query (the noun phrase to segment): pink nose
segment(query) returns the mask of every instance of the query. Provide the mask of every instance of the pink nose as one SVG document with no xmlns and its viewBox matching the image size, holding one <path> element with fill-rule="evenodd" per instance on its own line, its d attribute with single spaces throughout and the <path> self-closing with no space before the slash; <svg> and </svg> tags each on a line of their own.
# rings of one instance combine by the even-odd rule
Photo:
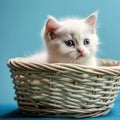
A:
<svg viewBox="0 0 120 120">
<path fill-rule="evenodd" d="M 80 49 L 76 50 L 81 54 L 79 55 L 83 55 L 84 54 L 84 50 Z"/>
</svg>

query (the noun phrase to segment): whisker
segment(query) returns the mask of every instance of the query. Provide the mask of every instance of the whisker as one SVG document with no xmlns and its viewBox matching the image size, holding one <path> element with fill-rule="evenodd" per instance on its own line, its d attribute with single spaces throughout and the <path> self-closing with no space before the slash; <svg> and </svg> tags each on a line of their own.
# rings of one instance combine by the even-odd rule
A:
<svg viewBox="0 0 120 120">
<path fill-rule="evenodd" d="M 66 52 L 65 55 L 68 54 L 75 53 L 75 51 L 69 51 L 71 52 Z"/>
<path fill-rule="evenodd" d="M 75 62 L 76 60 L 75 51 L 71 51 L 64 53 L 64 55 L 60 55 L 56 57 L 58 58 L 55 60 L 62 62 L 63 63 L 67 61 L 69 61 L 71 63 L 77 63 Z M 71 59 L 66 55 L 70 55 L 71 56 L 72 55 Z M 67 59 L 67 60 L 66 61 L 66 59 Z"/>
</svg>

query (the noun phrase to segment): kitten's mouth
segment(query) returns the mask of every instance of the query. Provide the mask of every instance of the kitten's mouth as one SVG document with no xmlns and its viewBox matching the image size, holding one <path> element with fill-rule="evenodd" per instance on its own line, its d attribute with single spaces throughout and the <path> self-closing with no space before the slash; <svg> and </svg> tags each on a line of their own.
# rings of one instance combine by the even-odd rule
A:
<svg viewBox="0 0 120 120">
<path fill-rule="evenodd" d="M 76 57 L 78 58 L 75 59 L 78 59 L 82 57 L 84 57 L 84 55 L 82 54 Z"/>
</svg>

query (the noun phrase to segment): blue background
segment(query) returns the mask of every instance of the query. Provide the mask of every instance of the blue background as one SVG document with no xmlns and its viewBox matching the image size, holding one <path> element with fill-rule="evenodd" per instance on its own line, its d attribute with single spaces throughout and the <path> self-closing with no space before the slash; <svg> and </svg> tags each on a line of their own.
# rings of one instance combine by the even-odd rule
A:
<svg viewBox="0 0 120 120">
<path fill-rule="evenodd" d="M 120 12 L 119 14 L 120 8 L 120 0 L 0 0 L 0 104 L 10 104 L 17 103 L 13 100 L 14 94 L 13 85 L 9 70 L 6 65 L 7 62 L 9 58 L 20 57 L 24 57 L 22 56 L 28 55 L 37 51 L 44 49 L 43 42 L 40 36 L 40 32 L 48 15 L 52 15 L 58 18 L 70 16 L 76 16 L 85 17 L 97 10 L 99 10 L 98 24 L 99 26 L 98 33 L 100 37 L 101 44 L 100 46 L 100 50 L 98 56 L 102 58 L 107 58 L 113 59 L 120 60 Z M 120 108 L 120 102 L 118 101 L 120 97 L 118 97 L 116 101 L 116 103 Z M 112 109 L 116 110 L 116 108 L 117 106 Z M 112 113 L 116 112 L 118 111 L 115 111 Z"/>
</svg>

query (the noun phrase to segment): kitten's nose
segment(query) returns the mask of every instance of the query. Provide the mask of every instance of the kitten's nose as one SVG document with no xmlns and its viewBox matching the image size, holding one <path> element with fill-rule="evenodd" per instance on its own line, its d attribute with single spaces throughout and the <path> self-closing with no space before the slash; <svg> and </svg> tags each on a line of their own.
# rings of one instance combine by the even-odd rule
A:
<svg viewBox="0 0 120 120">
<path fill-rule="evenodd" d="M 78 49 L 76 50 L 80 53 L 81 57 L 84 53 L 84 50 L 82 49 Z"/>
</svg>

